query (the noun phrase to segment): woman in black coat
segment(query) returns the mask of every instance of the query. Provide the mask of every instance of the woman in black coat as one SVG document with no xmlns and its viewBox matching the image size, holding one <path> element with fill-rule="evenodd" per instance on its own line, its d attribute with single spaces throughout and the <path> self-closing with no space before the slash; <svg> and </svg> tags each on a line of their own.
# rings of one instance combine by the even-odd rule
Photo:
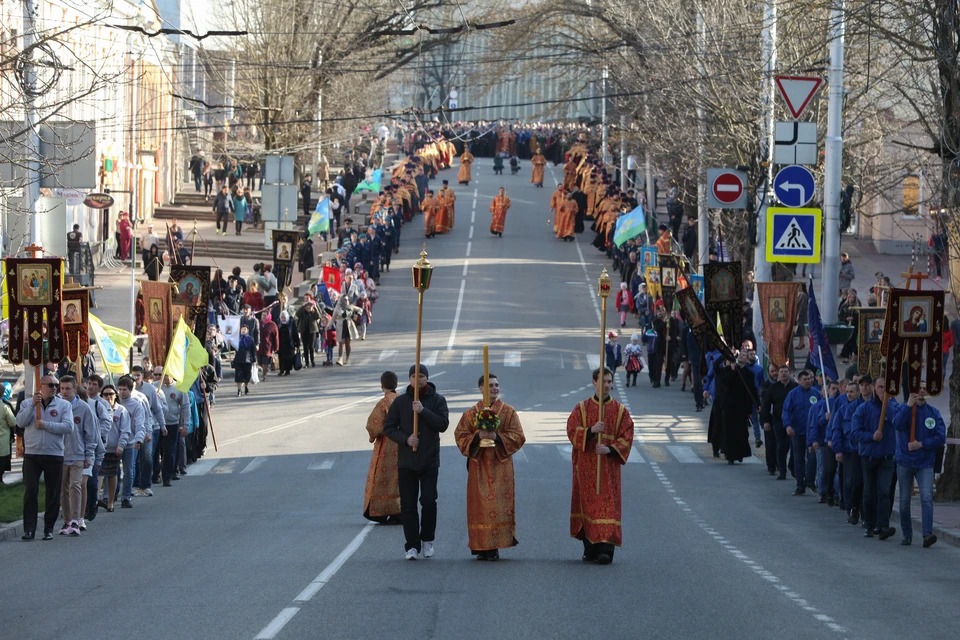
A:
<svg viewBox="0 0 960 640">
<path fill-rule="evenodd" d="M 257 359 L 257 350 L 256 345 L 252 337 L 248 333 L 248 328 L 241 323 L 240 332 L 239 345 L 237 349 L 232 363 L 235 371 L 235 381 L 237 385 L 237 397 L 241 396 L 241 393 L 245 394 L 249 394 L 249 385 L 252 375 L 252 368 L 255 364 Z"/>
<path fill-rule="evenodd" d="M 718 458 L 718 452 L 722 451 L 728 463 L 732 465 L 752 455 L 749 440 L 749 431 L 750 415 L 757 401 L 752 390 L 754 382 L 752 372 L 740 363 L 721 362 L 714 363 L 715 401 L 711 411 L 708 435 L 708 440 L 713 446 L 714 456 Z"/>
<path fill-rule="evenodd" d="M 298 250 L 298 270 L 305 276 L 308 269 L 315 266 L 314 249 L 311 238 L 307 237 L 308 238 L 302 238 Z"/>
<path fill-rule="evenodd" d="M 300 337 L 296 323 L 290 317 L 288 312 L 285 310 L 280 313 L 280 322 L 278 323 L 279 343 L 278 355 L 279 357 L 279 376 L 289 375 L 294 366 L 297 349 L 301 346 Z"/>
<path fill-rule="evenodd" d="M 158 247 L 155 243 L 145 254 L 146 263 L 144 267 L 150 281 L 158 281 L 163 269 L 163 261 L 159 253 Z"/>
</svg>

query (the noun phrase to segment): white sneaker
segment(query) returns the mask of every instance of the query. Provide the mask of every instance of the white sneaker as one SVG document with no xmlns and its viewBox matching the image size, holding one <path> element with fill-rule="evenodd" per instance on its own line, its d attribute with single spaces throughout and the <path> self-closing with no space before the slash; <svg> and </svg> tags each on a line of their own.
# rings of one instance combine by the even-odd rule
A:
<svg viewBox="0 0 960 640">
<path fill-rule="evenodd" d="M 422 553 L 425 558 L 432 558 L 434 554 L 434 546 L 433 542 L 424 542 L 423 544 Z"/>
<path fill-rule="evenodd" d="M 133 496 L 136 497 L 144 497 L 145 495 L 144 491 L 143 490 L 138 488 L 134 491 Z"/>
<path fill-rule="evenodd" d="M 82 531 L 86 531 L 86 529 L 87 529 L 85 520 L 82 517 L 79 521 L 79 530 Z"/>
<path fill-rule="evenodd" d="M 151 488 L 148 488 L 143 491 L 143 495 L 146 497 L 153 497 L 153 493 Z"/>
<path fill-rule="evenodd" d="M 405 560 L 416 560 L 418 556 L 418 551 L 414 548 L 410 548 L 412 549 L 407 550 L 405 554 Z"/>
</svg>

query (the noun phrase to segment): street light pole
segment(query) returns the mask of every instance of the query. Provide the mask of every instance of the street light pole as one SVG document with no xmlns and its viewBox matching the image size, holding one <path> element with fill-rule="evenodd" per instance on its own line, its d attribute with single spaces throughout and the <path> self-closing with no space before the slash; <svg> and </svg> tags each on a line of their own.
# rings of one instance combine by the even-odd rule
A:
<svg viewBox="0 0 960 640">
<path fill-rule="evenodd" d="M 821 298 L 824 324 L 835 324 L 838 320 L 838 308 L 836 302 L 839 297 L 840 249 L 840 228 L 839 212 L 842 165 L 842 125 L 845 21 L 843 0 L 836 0 L 831 13 L 831 31 L 830 60 L 828 74 L 829 91 L 827 135 L 825 145 L 824 186 L 824 232 L 822 282 Z"/>
</svg>

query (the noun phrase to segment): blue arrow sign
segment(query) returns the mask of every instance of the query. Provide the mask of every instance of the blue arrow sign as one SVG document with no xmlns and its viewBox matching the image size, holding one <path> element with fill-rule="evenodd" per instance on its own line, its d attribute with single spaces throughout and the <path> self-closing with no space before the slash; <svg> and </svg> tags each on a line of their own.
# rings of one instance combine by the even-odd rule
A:
<svg viewBox="0 0 960 640">
<path fill-rule="evenodd" d="M 779 201 L 785 206 L 794 208 L 803 207 L 811 201 L 815 193 L 816 185 L 813 174 L 805 167 L 797 165 L 791 165 L 780 170 L 774 180 L 774 190 Z"/>
</svg>

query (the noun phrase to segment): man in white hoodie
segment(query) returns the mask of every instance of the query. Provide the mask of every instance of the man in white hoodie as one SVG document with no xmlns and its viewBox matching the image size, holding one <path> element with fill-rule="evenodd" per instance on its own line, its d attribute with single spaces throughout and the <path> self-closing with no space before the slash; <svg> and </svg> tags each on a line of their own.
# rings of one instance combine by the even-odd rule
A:
<svg viewBox="0 0 960 640">
<path fill-rule="evenodd" d="M 60 380 L 60 397 L 71 404 L 73 415 L 74 431 L 64 436 L 64 456 L 61 486 L 61 506 L 64 521 L 59 535 L 79 536 L 81 522 L 83 471 L 93 466 L 98 442 L 101 442 L 99 428 L 89 407 L 77 395 L 77 380 L 72 376 L 63 376 Z"/>
<path fill-rule="evenodd" d="M 64 436 L 72 432 L 74 428 L 72 409 L 68 402 L 55 396 L 58 385 L 57 380 L 52 374 L 41 377 L 40 387 L 30 399 L 25 399 L 20 408 L 16 422 L 24 442 L 25 453 L 23 462 L 24 494 L 23 521 L 24 533 L 21 539 L 25 541 L 34 540 L 38 517 L 38 494 L 40 475 L 44 475 L 46 499 L 43 540 L 50 540 L 59 514 L 60 488 L 64 454 Z M 37 419 L 37 406 L 40 406 L 40 419 Z"/>
<path fill-rule="evenodd" d="M 100 467 L 106 452 L 105 446 L 106 438 L 113 425 L 113 412 L 109 403 L 99 394 L 105 385 L 103 379 L 98 375 L 94 374 L 87 378 L 86 382 L 87 398 L 86 402 L 91 411 L 98 426 L 100 440 L 96 450 L 93 469 L 87 481 L 83 486 L 83 503 L 85 507 L 84 517 L 80 521 L 80 531 L 85 530 L 86 526 L 85 520 L 92 520 L 96 517 L 98 509 L 97 500 Z"/>
<path fill-rule="evenodd" d="M 132 508 L 131 500 L 133 484 L 136 474 L 139 451 L 144 441 L 148 420 L 144 406 L 148 401 L 139 393 L 134 390 L 135 382 L 130 376 L 122 376 L 116 385 L 119 395 L 118 404 L 124 407 L 129 415 L 131 422 L 131 439 L 122 453 L 123 477 L 121 492 L 121 508 Z"/>
</svg>

